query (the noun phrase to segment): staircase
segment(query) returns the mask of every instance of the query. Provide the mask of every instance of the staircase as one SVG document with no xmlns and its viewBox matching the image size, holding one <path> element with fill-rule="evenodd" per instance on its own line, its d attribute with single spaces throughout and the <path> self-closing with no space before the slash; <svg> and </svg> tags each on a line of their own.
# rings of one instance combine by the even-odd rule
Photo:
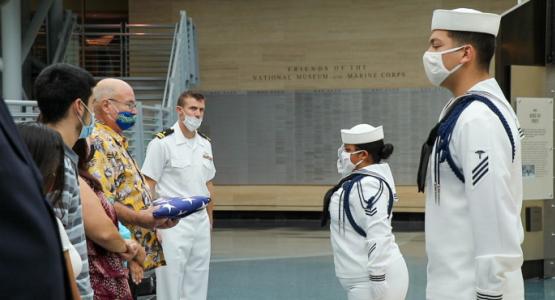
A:
<svg viewBox="0 0 555 300">
<path fill-rule="evenodd" d="M 133 87 L 137 103 L 137 121 L 135 126 L 124 132 L 130 143 L 130 151 L 140 166 L 144 157 L 146 146 L 156 132 L 175 123 L 175 107 L 179 94 L 199 83 L 196 27 L 185 11 L 180 11 L 180 21 L 175 24 L 90 24 L 80 25 L 74 22 L 63 57 L 64 62 L 84 67 L 98 80 L 108 77 L 119 78 L 127 82 Z"/>
<path fill-rule="evenodd" d="M 122 79 L 129 83 L 133 87 L 135 94 L 136 100 L 141 102 L 145 105 L 152 105 L 161 104 L 162 102 L 165 86 L 166 81 L 166 77 L 154 76 L 149 77 L 145 76 L 134 76 L 130 77 L 123 77 Z"/>
<path fill-rule="evenodd" d="M 97 80 L 109 77 L 119 78 L 129 83 L 135 91 L 136 99 L 144 105 L 161 105 L 168 75 L 168 70 L 176 25 L 172 24 L 168 25 L 156 24 L 132 24 L 122 23 L 120 24 L 87 24 L 82 27 L 78 25 L 73 33 L 74 38 L 81 47 L 75 47 L 67 53 L 67 62 L 80 65 L 93 74 Z"/>
</svg>

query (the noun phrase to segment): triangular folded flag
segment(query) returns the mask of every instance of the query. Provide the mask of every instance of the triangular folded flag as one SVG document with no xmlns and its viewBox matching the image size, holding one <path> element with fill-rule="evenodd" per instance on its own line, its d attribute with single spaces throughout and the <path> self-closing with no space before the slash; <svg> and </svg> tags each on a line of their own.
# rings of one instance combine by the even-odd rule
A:
<svg viewBox="0 0 555 300">
<path fill-rule="evenodd" d="M 201 210 L 205 208 L 211 200 L 209 197 L 203 196 L 193 196 L 189 197 L 183 197 L 161 198 L 158 199 L 153 202 L 153 206 L 159 206 L 159 208 L 152 213 L 155 218 L 169 218 L 176 219 L 185 217 L 191 214 Z"/>
</svg>

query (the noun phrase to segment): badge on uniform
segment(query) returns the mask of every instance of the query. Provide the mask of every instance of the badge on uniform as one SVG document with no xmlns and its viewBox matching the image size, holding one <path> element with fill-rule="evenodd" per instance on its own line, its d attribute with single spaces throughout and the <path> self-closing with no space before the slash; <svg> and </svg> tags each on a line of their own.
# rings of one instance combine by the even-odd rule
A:
<svg viewBox="0 0 555 300">
<path fill-rule="evenodd" d="M 155 134 L 155 137 L 159 139 L 162 139 L 174 133 L 174 129 L 173 128 L 169 128 Z"/>
<path fill-rule="evenodd" d="M 213 157 L 206 153 L 204 155 L 203 153 L 203 158 L 207 159 L 211 161 L 213 161 Z"/>
<path fill-rule="evenodd" d="M 472 186 L 476 186 L 484 177 L 488 172 L 489 170 L 489 156 L 487 152 L 483 150 L 476 150 L 473 155 L 476 157 L 473 160 L 476 162 L 473 166 L 472 173 Z"/>
</svg>

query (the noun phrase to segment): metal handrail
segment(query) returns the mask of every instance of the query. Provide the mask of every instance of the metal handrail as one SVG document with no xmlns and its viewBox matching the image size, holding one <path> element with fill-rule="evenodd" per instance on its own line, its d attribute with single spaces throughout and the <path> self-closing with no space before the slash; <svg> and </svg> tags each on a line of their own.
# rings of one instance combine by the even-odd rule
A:
<svg viewBox="0 0 555 300">
<path fill-rule="evenodd" d="M 194 78 L 193 85 L 197 85 L 200 84 L 200 75 L 199 77 L 200 71 L 199 57 L 198 50 L 198 36 L 197 32 L 196 27 L 193 23 L 192 25 L 193 33 L 193 39 L 194 47 L 191 48 L 194 52 L 193 58 L 194 66 L 193 70 Z"/>
<path fill-rule="evenodd" d="M 196 55 L 196 30 L 191 19 L 187 17 L 186 11 L 180 11 L 180 20 L 178 24 L 171 55 L 168 71 L 169 75 L 166 84 L 163 100 L 163 106 L 170 109 L 173 118 L 175 115 L 173 108 L 177 102 L 177 96 L 182 92 L 191 88 L 198 83 L 198 63 Z"/>
<path fill-rule="evenodd" d="M 159 37 L 165 38 L 168 37 L 173 37 L 173 34 L 157 33 L 118 33 L 114 35 L 121 36 L 140 36 Z M 98 35 L 100 36 L 111 35 L 115 34 L 112 32 L 86 32 L 86 35 Z"/>
<path fill-rule="evenodd" d="M 126 23 L 125 26 L 129 28 L 137 27 L 138 28 L 171 28 L 175 27 L 173 25 L 163 24 L 152 24 Z M 84 24 L 85 29 L 86 28 L 119 28 L 123 25 L 119 23 L 116 23 L 112 24 Z"/>
<path fill-rule="evenodd" d="M 78 64 L 87 69 L 96 77 L 128 77 L 130 69 L 129 64 L 133 63 L 133 71 L 141 69 L 139 73 L 134 73 L 131 80 L 140 81 L 164 82 L 164 86 L 136 86 L 136 92 L 142 91 L 143 95 L 137 94 L 137 115 L 136 125 L 124 133 L 129 139 L 130 151 L 138 162 L 142 163 L 147 144 L 152 138 L 152 134 L 172 124 L 176 118 L 174 109 L 179 93 L 194 86 L 199 81 L 196 34 L 196 27 L 184 11 L 180 11 L 180 21 L 175 24 L 84 24 L 75 24 L 68 40 L 77 47 L 68 52 L 80 58 Z M 161 105 L 147 105 L 146 101 L 150 101 L 163 90 Z M 93 39 L 95 43 L 87 43 L 85 39 Z M 13 114 L 20 114 L 16 106 Z M 111 36 L 104 39 L 98 39 L 102 36 Z M 173 34 L 166 30 L 173 28 Z M 80 39 L 78 45 L 74 38 Z M 65 57 L 71 56 L 66 52 Z M 160 73 L 165 75 L 156 75 Z"/>
<path fill-rule="evenodd" d="M 13 118 L 16 123 L 32 121 L 36 121 L 39 114 L 38 109 L 37 102 L 30 100 L 4 100 Z"/>
<path fill-rule="evenodd" d="M 166 80 L 162 101 L 162 107 L 166 107 L 167 96 L 170 84 L 170 80 L 174 64 L 175 56 L 174 56 L 176 44 L 177 42 L 177 37 L 179 30 L 179 22 L 175 27 L 170 56 L 170 60 L 168 66 L 168 71 L 166 76 Z"/>
<path fill-rule="evenodd" d="M 134 23 L 136 24 L 130 23 L 132 24 L 128 24 L 128 27 L 139 27 L 144 28 L 142 27 L 153 28 L 173 28 L 174 26 L 175 25 L 161 24 L 148 24 Z"/>
<path fill-rule="evenodd" d="M 170 51 L 174 30 L 168 33 L 168 29 L 172 29 L 176 25 L 148 24 L 132 24 L 122 23 L 120 24 L 91 24 L 77 25 L 71 37 L 80 39 L 79 65 L 89 70 L 94 76 L 105 77 L 126 77 L 131 75 L 146 76 L 164 76 L 167 68 L 168 55 Z M 156 58 L 156 65 L 148 61 L 154 57 Z"/>
<path fill-rule="evenodd" d="M 135 160 L 141 165 L 144 159 L 147 143 L 153 138 L 153 134 L 163 129 L 170 121 L 169 119 L 171 115 L 167 109 L 159 105 L 150 106 L 148 105 L 144 105 L 140 102 L 137 102 L 137 114 L 136 125 L 124 133 L 128 137 L 130 144 L 130 150 L 134 156 Z"/>
<path fill-rule="evenodd" d="M 171 76 L 169 80 L 169 90 L 167 96 L 168 98 L 163 101 L 165 107 L 172 107 L 171 102 L 175 98 L 176 82 L 180 85 L 182 84 L 181 72 L 177 73 L 181 68 L 183 57 L 182 49 L 183 45 L 184 37 L 186 37 L 186 21 L 187 17 L 185 11 L 180 11 L 179 29 L 176 36 L 176 42 L 177 40 L 174 56 L 174 60 L 172 61 L 171 72 Z"/>
<path fill-rule="evenodd" d="M 153 138 L 153 134 L 172 124 L 175 119 L 175 112 L 176 96 L 185 89 L 191 88 L 198 78 L 198 63 L 196 59 L 196 33 L 193 23 L 182 10 L 179 22 L 174 24 L 78 24 L 74 15 L 67 12 L 64 21 L 62 34 L 54 56 L 54 62 L 63 61 L 80 65 L 86 68 L 96 76 L 106 76 L 121 77 L 129 75 L 129 63 L 131 54 L 133 63 L 139 63 L 132 67 L 145 68 L 146 80 L 157 79 L 151 75 L 162 70 L 165 76 L 162 101 L 159 105 L 147 105 L 138 100 L 137 105 L 137 120 L 136 125 L 124 133 L 129 139 L 130 151 L 140 165 L 143 161 L 147 143 Z M 5 100 L 15 122 L 36 121 L 39 111 L 36 101 L 22 100 Z M 147 57 L 152 61 L 153 55 L 157 55 L 155 63 L 168 61 L 168 66 L 153 66 L 150 62 L 143 63 Z M 136 89 L 149 93 L 157 87 L 144 87 Z M 105 43 L 97 37 L 106 35 L 114 35 Z M 86 44 L 86 38 L 98 39 L 96 45 Z M 95 74 L 94 69 L 103 74 Z M 135 80 L 141 80 L 141 74 Z M 152 45 L 148 45 L 148 41 L 152 41 Z M 90 64 L 92 58 L 94 64 Z M 168 30 L 173 28 L 172 33 Z"/>
<path fill-rule="evenodd" d="M 137 120 L 136 125 L 124 133 L 129 140 L 129 148 L 136 161 L 141 165 L 143 161 L 147 143 L 153 138 L 153 134 L 161 130 L 169 124 L 171 115 L 167 108 L 157 105 L 152 106 L 144 105 L 139 101 L 137 104 Z M 37 101 L 29 100 L 4 100 L 9 110 L 12 117 L 16 123 L 34 121 L 36 121 L 39 114 L 39 110 L 37 105 Z"/>
<path fill-rule="evenodd" d="M 6 99 L 3 101 L 5 101 L 7 105 L 11 105 L 28 106 L 37 106 L 37 104 L 36 100 L 20 100 Z"/>
<path fill-rule="evenodd" d="M 53 59 L 53 63 L 57 63 L 61 61 L 65 54 L 65 52 L 69 43 L 69 39 L 71 38 L 71 34 L 73 31 L 77 21 L 75 17 L 71 11 L 66 10 L 65 14 L 65 18 L 62 31 L 60 40 L 59 40 Z"/>
</svg>

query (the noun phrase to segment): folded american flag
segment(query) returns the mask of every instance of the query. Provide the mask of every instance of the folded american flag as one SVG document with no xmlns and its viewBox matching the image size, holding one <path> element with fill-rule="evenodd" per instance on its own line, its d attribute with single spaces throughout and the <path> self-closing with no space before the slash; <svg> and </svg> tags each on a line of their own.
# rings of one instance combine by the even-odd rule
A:
<svg viewBox="0 0 555 300">
<path fill-rule="evenodd" d="M 183 197 L 161 198 L 154 201 L 152 205 L 160 207 L 152 213 L 155 218 L 169 218 L 176 219 L 185 217 L 191 214 L 201 210 L 205 208 L 211 200 L 209 197 L 203 196 L 193 196 L 189 197 Z"/>
</svg>

